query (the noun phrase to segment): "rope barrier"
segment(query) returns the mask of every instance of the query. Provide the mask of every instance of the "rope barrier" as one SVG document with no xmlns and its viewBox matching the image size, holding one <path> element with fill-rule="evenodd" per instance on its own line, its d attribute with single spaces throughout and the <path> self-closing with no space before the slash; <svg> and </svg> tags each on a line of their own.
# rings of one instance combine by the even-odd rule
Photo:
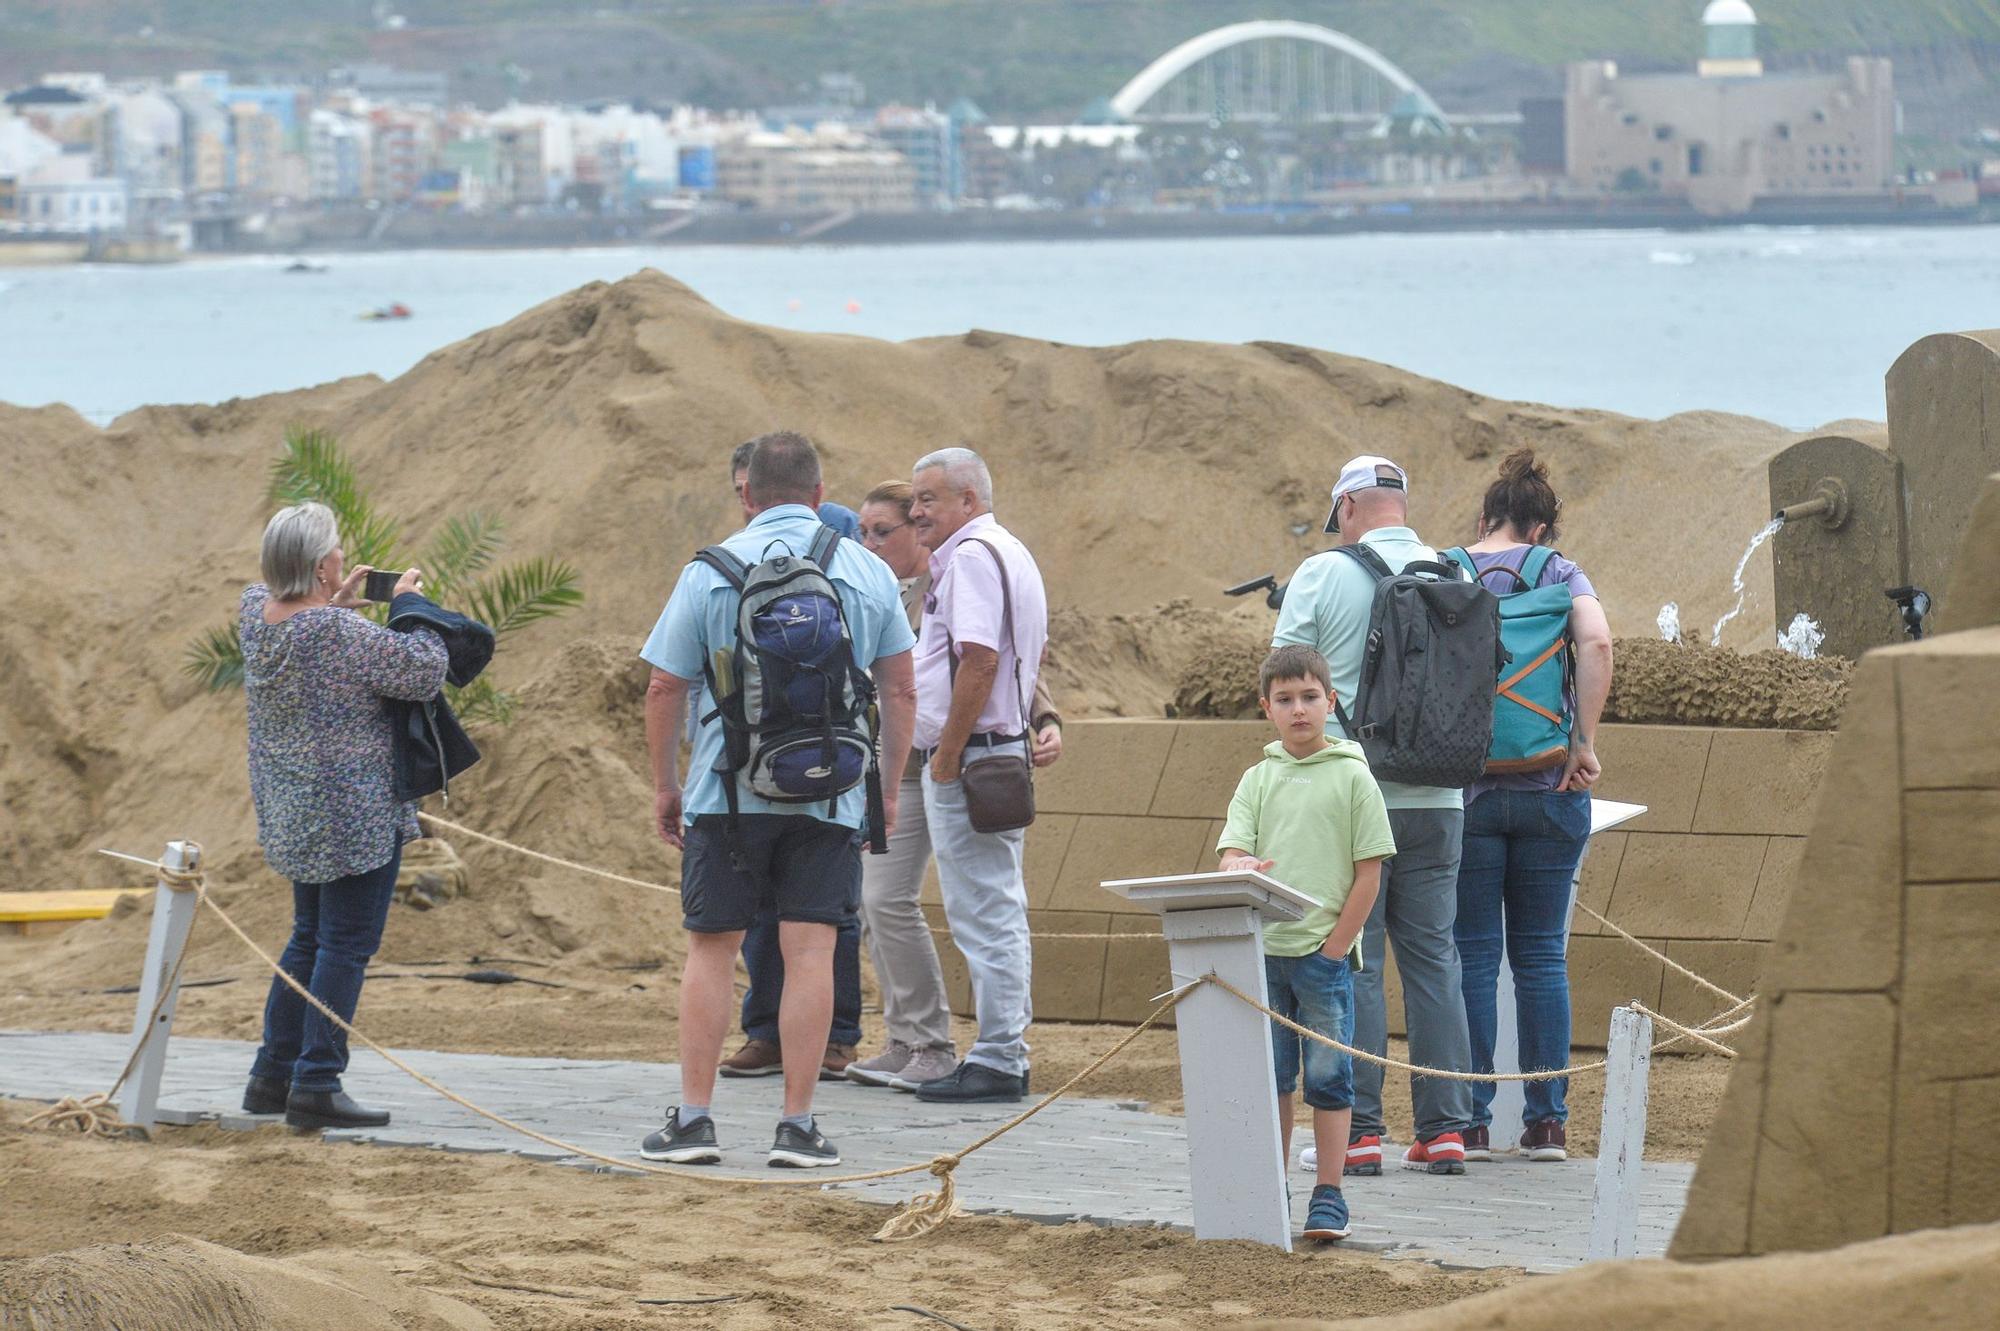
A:
<svg viewBox="0 0 2000 1331">
<path fill-rule="evenodd" d="M 122 1069 L 107 1091 L 59 1099 L 55 1104 L 28 1117 L 23 1126 L 28 1129 L 54 1131 L 72 1130 L 86 1136 L 114 1139 L 151 1139 L 146 1128 L 124 1120 L 112 1101 L 132 1073 L 167 1002 L 175 995 L 184 962 L 190 950 L 195 926 L 191 923 L 168 975 Z M 177 893 L 196 892 L 198 904 L 206 900 L 205 878 L 200 870 L 181 871 L 159 862 L 138 861 L 156 870 L 160 883 Z M 189 843 L 199 864 L 200 844 Z M 136 857 L 113 853 L 116 858 L 132 859 Z"/>
<path fill-rule="evenodd" d="M 1715 984 L 1619 926 L 1578 899 L 1575 904 L 1576 908 L 1622 939 L 1661 962 L 1670 969 L 1729 1003 L 1743 1005 L 1745 999 Z"/>
<path fill-rule="evenodd" d="M 1604 1070 L 1608 1064 L 1602 1060 L 1556 1069 L 1509 1073 L 1480 1073 L 1429 1068 L 1367 1051 L 1312 1030 L 1279 1013 L 1212 972 L 1194 983 L 1212 984 L 1296 1034 L 1345 1053 L 1358 1060 L 1415 1075 L 1448 1080 L 1487 1083 L 1516 1082 L 1539 1082 Z M 1627 1005 L 1677 1033 L 1672 1039 L 1655 1044 L 1650 1052 L 1659 1052 L 1673 1044 L 1692 1039 L 1732 1059 L 1737 1052 L 1707 1036 L 1741 1028 L 1750 1018 L 1720 1030 L 1687 1027 L 1660 1016 L 1635 1001 Z M 1725 1013 L 1715 1021 L 1734 1014 Z"/>
<path fill-rule="evenodd" d="M 665 894 L 681 895 L 678 888 L 631 877 L 541 852 L 419 811 L 418 819 L 434 827 L 464 836 L 549 864 L 622 884 Z M 1126 934 L 1058 933 L 1035 932 L 1032 938 L 1053 941 L 1071 940 L 1088 941 L 1160 941 L 1162 934 L 1146 932 Z M 952 937 L 949 929 L 930 926 L 930 932 L 944 938 Z"/>
<path fill-rule="evenodd" d="M 1175 1007 L 1199 982 L 1187 984 L 1166 995 L 1141 1023 L 1088 1066 L 1034 1104 L 966 1146 L 924 1162 L 849 1175 L 760 1178 L 708 1175 L 607 1155 L 529 1127 L 471 1101 L 419 1071 L 334 1012 L 286 971 L 238 925 L 223 907 L 203 890 L 197 899 L 278 978 L 341 1031 L 426 1088 L 495 1125 L 569 1154 L 611 1167 L 717 1185 L 742 1187 L 827 1186 L 878 1181 L 927 1171 L 940 1182 L 937 1191 L 919 1194 L 888 1219 L 873 1237 L 880 1242 L 914 1239 L 936 1228 L 958 1212 L 953 1174 L 964 1159 L 1022 1125 L 1109 1063 Z"/>
<path fill-rule="evenodd" d="M 1305 1027 L 1211 972 L 1172 989 L 1130 1032 L 1054 1091 L 966 1146 L 923 1162 L 848 1175 L 762 1178 L 704 1174 L 608 1155 L 538 1130 L 475 1103 L 424 1074 L 341 1017 L 282 967 L 209 894 L 201 871 L 178 871 L 157 863 L 152 865 L 170 891 L 195 892 L 197 907 L 206 907 L 276 977 L 335 1027 L 426 1088 L 490 1123 L 575 1157 L 618 1169 L 732 1187 L 828 1186 L 874 1182 L 924 1172 L 938 1180 L 938 1189 L 912 1197 L 876 1231 L 876 1241 L 904 1241 L 929 1233 L 959 1213 L 954 1175 L 966 1158 L 1018 1128 L 1115 1059 L 1201 985 L 1213 985 L 1289 1031 L 1364 1061 L 1417 1075 L 1469 1082 L 1541 1082 L 1605 1069 L 1603 1060 L 1556 1069 L 1513 1073 L 1479 1073 L 1429 1068 L 1363 1050 Z M 26 1127 L 71 1128 L 86 1135 L 110 1137 L 146 1136 L 145 1130 L 120 1119 L 109 1103 L 130 1075 L 146 1042 L 138 1040 L 110 1091 L 77 1099 L 67 1098 L 27 1119 Z M 1698 1027 L 1686 1026 L 1633 1001 L 1630 1007 L 1675 1034 L 1654 1046 L 1654 1052 L 1690 1040 L 1731 1059 L 1738 1053 L 1712 1037 L 1744 1028 L 1752 1018 L 1738 1015 L 1755 1002 L 1753 995 Z M 674 890 L 537 852 L 422 814 L 431 824 L 571 869 L 654 890 Z M 145 1026 L 148 1032 L 174 992 L 193 932 L 192 924 Z M 131 861 L 138 857 L 106 852 Z"/>
</svg>

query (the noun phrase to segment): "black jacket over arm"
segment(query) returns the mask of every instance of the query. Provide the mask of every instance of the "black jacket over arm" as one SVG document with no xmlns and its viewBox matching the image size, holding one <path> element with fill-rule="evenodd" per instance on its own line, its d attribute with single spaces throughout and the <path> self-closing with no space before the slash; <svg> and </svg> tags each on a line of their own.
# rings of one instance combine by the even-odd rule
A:
<svg viewBox="0 0 2000 1331">
<path fill-rule="evenodd" d="M 448 800 L 448 781 L 478 761 L 480 754 L 441 694 L 423 702 L 389 700 L 387 704 L 395 734 L 396 795 L 399 799 L 413 800 L 442 791 Z M 490 661 L 495 649 L 495 633 L 489 626 L 439 606 L 417 593 L 402 593 L 392 600 L 388 625 L 392 630 L 408 632 L 421 627 L 437 632 L 448 652 L 447 683 L 461 688 L 476 679 Z"/>
</svg>

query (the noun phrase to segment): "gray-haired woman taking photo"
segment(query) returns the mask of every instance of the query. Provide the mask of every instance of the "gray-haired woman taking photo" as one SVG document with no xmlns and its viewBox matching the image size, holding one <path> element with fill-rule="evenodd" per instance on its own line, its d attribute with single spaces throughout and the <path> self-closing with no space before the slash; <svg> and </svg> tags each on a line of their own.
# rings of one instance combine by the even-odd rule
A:
<svg viewBox="0 0 2000 1331">
<path fill-rule="evenodd" d="M 367 567 L 346 570 L 334 513 L 321 503 L 306 503 L 278 512 L 264 530 L 260 582 L 244 590 L 239 619 L 247 698 L 249 773 L 261 847 L 272 869 L 293 881 L 294 923 L 280 966 L 344 1021 L 355 1014 L 367 964 L 379 946 L 405 841 L 417 838 L 416 804 L 397 799 L 388 699 L 421 700 L 437 696 L 445 680 L 449 653 L 438 634 L 426 628 L 392 632 L 356 612 Z M 348 1057 L 346 1035 L 274 975 L 265 1011 L 263 1041 L 252 1068 L 243 1108 L 250 1113 L 284 1113 L 289 1124 L 304 1128 L 382 1126 L 390 1115 L 358 1106 L 341 1088 Z M 420 589 L 420 571 L 411 567 L 395 583 L 397 596 Z"/>
</svg>

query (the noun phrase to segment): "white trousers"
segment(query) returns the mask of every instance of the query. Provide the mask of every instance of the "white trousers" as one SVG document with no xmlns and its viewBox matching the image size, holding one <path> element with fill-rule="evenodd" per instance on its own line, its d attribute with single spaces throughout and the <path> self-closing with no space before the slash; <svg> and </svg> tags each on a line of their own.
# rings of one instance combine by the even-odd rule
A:
<svg viewBox="0 0 2000 1331">
<path fill-rule="evenodd" d="M 939 870 L 944 909 L 952 935 L 969 969 L 979 1034 L 965 1059 L 1012 1075 L 1025 1075 L 1028 1069 L 1027 1030 L 1031 1022 L 1031 951 L 1023 868 L 1024 831 L 977 834 L 970 825 L 961 781 L 939 785 L 926 769 L 923 780 L 925 815 Z M 1025 752 L 1025 744 L 996 746 L 995 752 Z M 968 758 L 986 756 L 984 751 L 968 751 Z"/>
<path fill-rule="evenodd" d="M 920 903 L 923 878 L 933 855 L 921 778 L 905 778 L 899 788 L 897 823 L 885 855 L 863 854 L 861 917 L 864 936 L 880 987 L 888 1038 L 919 1048 L 952 1047 L 948 998 L 935 941 Z"/>
</svg>

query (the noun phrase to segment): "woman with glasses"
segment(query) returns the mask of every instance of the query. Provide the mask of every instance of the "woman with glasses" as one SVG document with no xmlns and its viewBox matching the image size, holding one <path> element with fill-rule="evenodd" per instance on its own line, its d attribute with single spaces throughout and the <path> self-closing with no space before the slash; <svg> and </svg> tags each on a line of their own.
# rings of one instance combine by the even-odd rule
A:
<svg viewBox="0 0 2000 1331">
<path fill-rule="evenodd" d="M 856 1082 L 911 1091 L 924 1082 L 949 1075 L 958 1064 L 942 972 L 931 929 L 919 903 L 922 883 L 933 853 L 923 811 L 921 755 L 913 752 L 903 782 L 896 825 L 885 856 L 863 856 L 862 924 L 880 987 L 888 1042 L 880 1054 L 848 1064 L 846 1075 Z M 888 565 L 901 584 L 903 604 L 914 629 L 918 625 L 929 584 L 929 552 L 919 544 L 909 518 L 913 486 L 906 480 L 890 480 L 870 490 L 859 510 L 860 541 Z M 1053 764 L 1061 754 L 1061 716 L 1038 678 L 1030 713 L 1035 737 L 1032 760 L 1038 768 Z"/>
</svg>

